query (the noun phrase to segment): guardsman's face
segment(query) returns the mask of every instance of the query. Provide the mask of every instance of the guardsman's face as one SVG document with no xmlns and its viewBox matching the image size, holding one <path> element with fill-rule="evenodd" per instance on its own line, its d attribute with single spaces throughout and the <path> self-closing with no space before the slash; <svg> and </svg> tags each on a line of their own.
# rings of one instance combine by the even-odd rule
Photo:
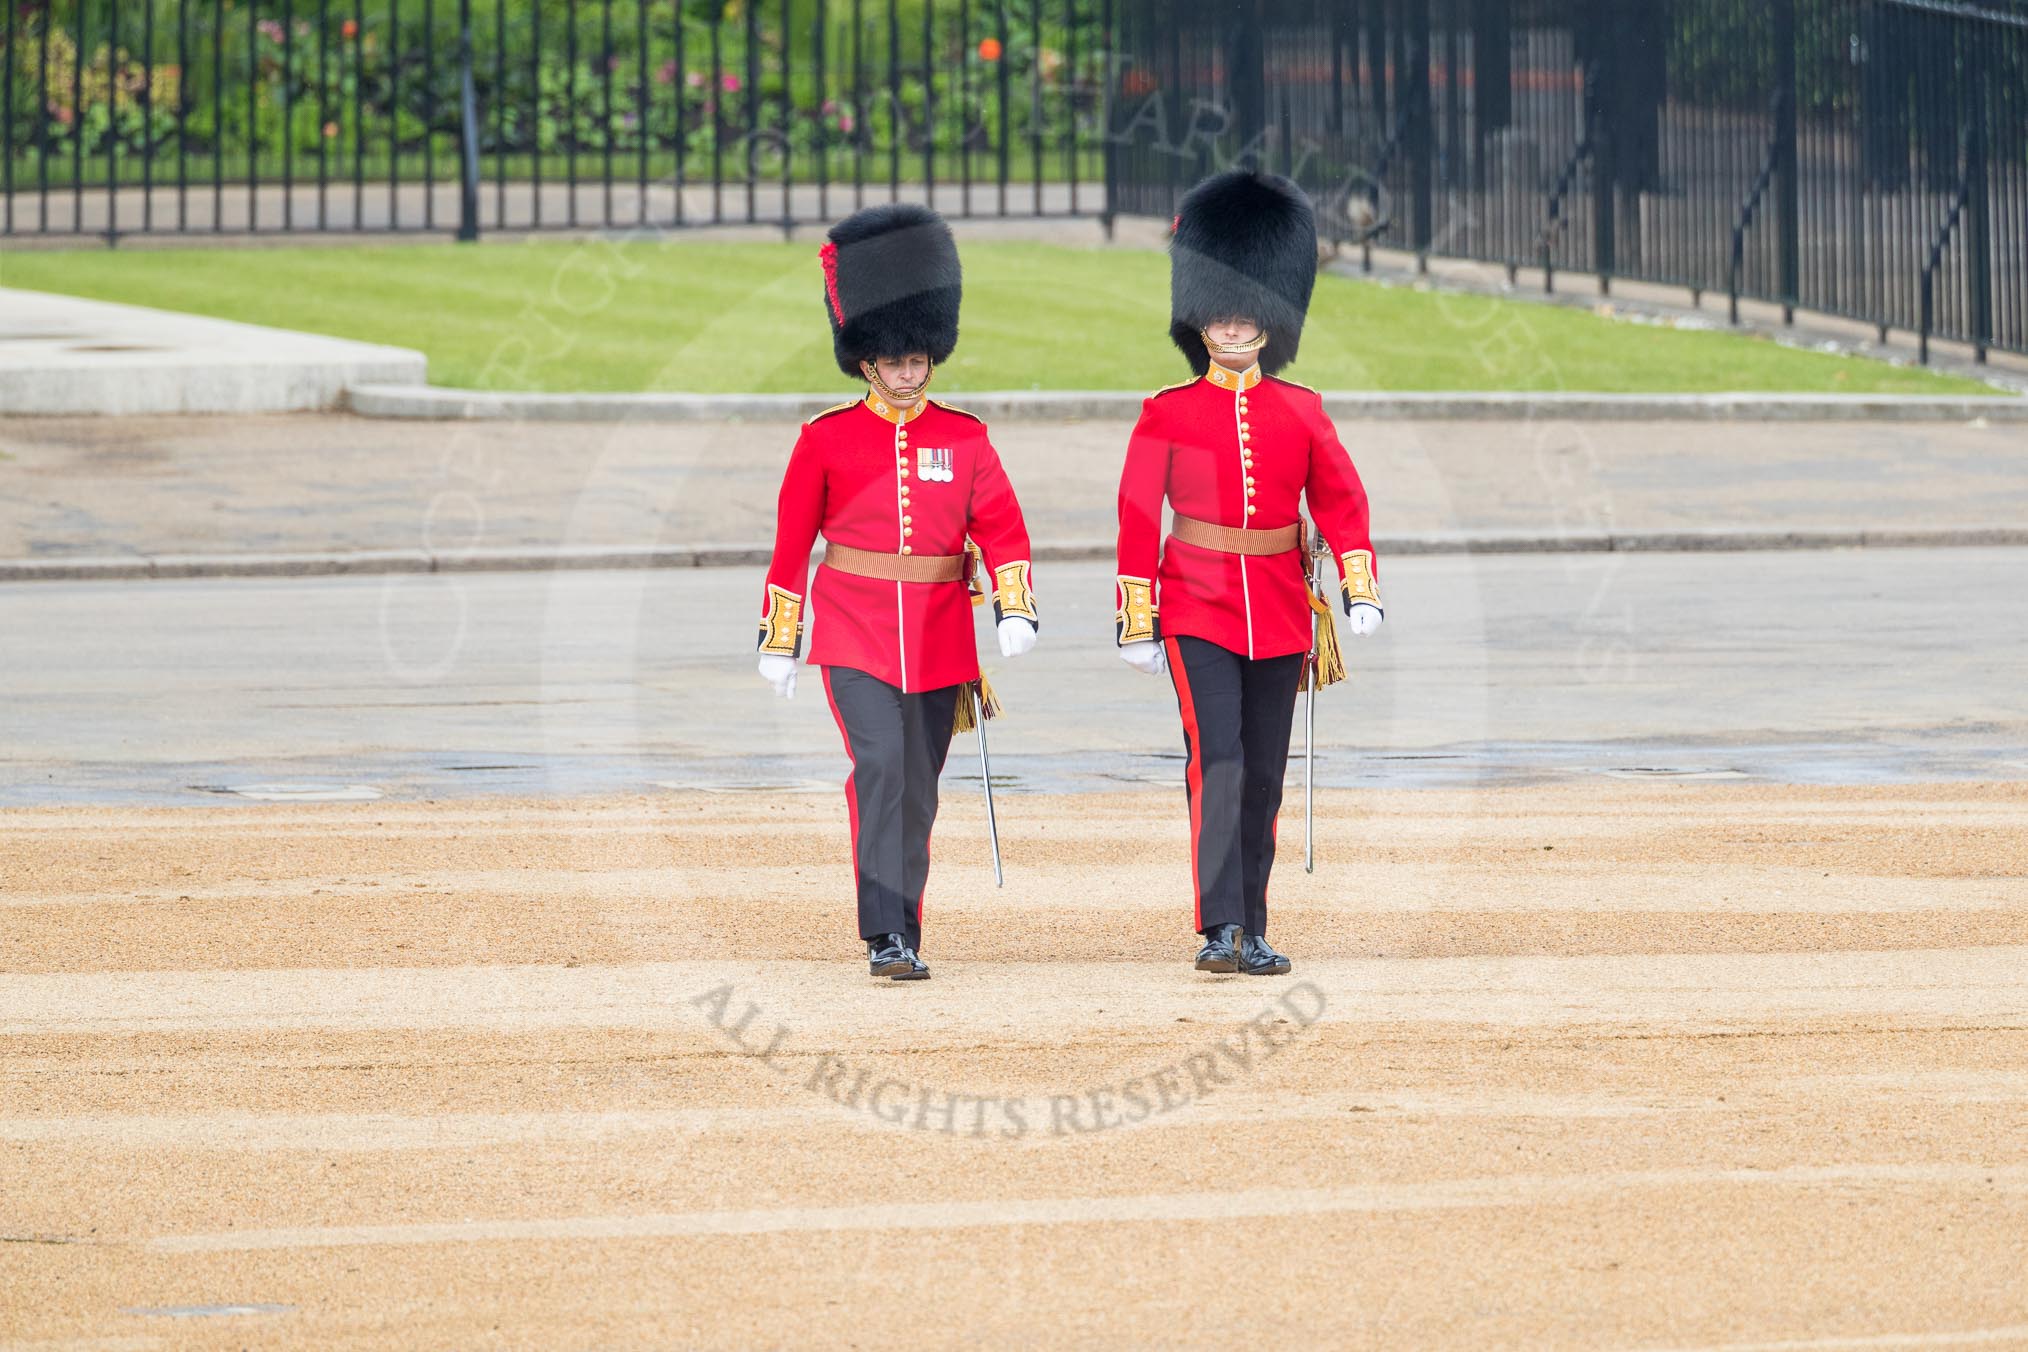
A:
<svg viewBox="0 0 2028 1352">
<path fill-rule="evenodd" d="M 879 357 L 873 363 L 882 383 L 899 397 L 908 398 L 918 393 L 927 380 L 930 372 L 930 363 L 927 354 L 918 352 L 899 357 Z"/>
<path fill-rule="evenodd" d="M 1251 319 L 1241 316 L 1224 316 L 1213 320 L 1206 328 L 1207 335 L 1218 343 L 1230 345 L 1249 342 L 1259 335 L 1258 325 Z"/>
<path fill-rule="evenodd" d="M 1205 326 L 1204 334 L 1211 343 L 1228 345 L 1249 343 L 1259 335 L 1260 329 L 1254 321 L 1243 316 L 1220 316 Z M 1213 348 L 1208 355 L 1214 363 L 1233 371 L 1245 371 L 1257 358 L 1257 354 L 1251 351 L 1234 354 L 1223 353 Z"/>
</svg>

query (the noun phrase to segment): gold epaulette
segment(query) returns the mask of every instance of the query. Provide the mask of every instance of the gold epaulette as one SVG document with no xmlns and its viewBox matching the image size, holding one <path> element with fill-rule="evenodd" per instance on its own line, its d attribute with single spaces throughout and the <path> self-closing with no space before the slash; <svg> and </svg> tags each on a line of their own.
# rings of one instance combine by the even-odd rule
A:
<svg viewBox="0 0 2028 1352">
<path fill-rule="evenodd" d="M 1169 392 L 1185 388 L 1197 383 L 1202 377 L 1194 377 L 1190 379 L 1161 387 L 1153 391 L 1147 398 L 1152 399 Z"/>
<path fill-rule="evenodd" d="M 835 413 L 841 412 L 855 406 L 864 400 L 855 398 L 847 400 L 824 409 L 811 416 L 807 421 L 811 423 Z"/>
<path fill-rule="evenodd" d="M 982 424 L 986 423 L 985 419 L 979 415 L 968 410 L 960 408 L 937 398 L 931 398 L 930 402 L 940 408 L 964 416 Z"/>
<path fill-rule="evenodd" d="M 1278 375 L 1264 377 L 1314 394 L 1320 394 L 1314 388 Z"/>
</svg>

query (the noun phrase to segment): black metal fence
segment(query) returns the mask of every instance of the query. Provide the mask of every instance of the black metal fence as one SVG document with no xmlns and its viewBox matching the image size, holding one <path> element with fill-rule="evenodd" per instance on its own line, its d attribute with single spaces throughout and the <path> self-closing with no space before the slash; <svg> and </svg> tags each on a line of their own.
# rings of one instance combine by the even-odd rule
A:
<svg viewBox="0 0 2028 1352">
<path fill-rule="evenodd" d="M 1221 10 L 1122 0 L 1117 38 L 1114 211 L 1165 214 L 1193 180 L 1248 155 L 1296 177 L 1318 200 L 1326 226 L 1339 241 L 1373 239 L 1418 252 L 1542 268 L 1547 286 L 1559 267 L 1764 299 L 1917 332 L 1991 346 L 2028 352 L 2028 5 L 1872 0 L 1251 0 Z"/>
<path fill-rule="evenodd" d="M 955 215 L 1166 215 L 1195 179 L 1252 155 L 1311 189 L 1332 236 L 1502 264 L 1653 280 L 1798 306 L 1973 344 L 2028 352 L 2028 0 L 1099 0 L 0 0 L 0 232 L 118 238 L 136 232 L 375 231 L 820 222 L 876 198 L 914 197 Z"/>
<path fill-rule="evenodd" d="M 369 0 L 5 0 L 0 149 L 5 234 L 93 234 L 111 242 L 131 232 L 317 230 L 363 231 L 807 222 L 828 219 L 873 197 L 918 197 L 956 214 L 1075 214 L 1099 208 L 1107 0 Z"/>
</svg>

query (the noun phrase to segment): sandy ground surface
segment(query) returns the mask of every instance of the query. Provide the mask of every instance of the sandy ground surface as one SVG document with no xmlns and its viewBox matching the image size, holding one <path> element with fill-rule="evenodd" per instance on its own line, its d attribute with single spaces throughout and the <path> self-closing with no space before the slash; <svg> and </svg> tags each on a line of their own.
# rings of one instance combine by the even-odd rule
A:
<svg viewBox="0 0 2028 1352">
<path fill-rule="evenodd" d="M 1599 783 L 1538 789 L 1329 793 L 1318 873 L 1301 872 L 1299 818 L 1285 816 L 1272 934 L 1297 962 L 1279 981 L 1193 973 L 1180 801 L 1158 792 L 1003 799 L 1009 885 L 992 888 L 977 803 L 948 799 L 927 911 L 930 983 L 873 982 L 851 938 L 842 805 L 834 792 L 252 807 L 18 809 L 0 821 L 0 1347 L 1197 1345 L 1829 1348 L 2028 1345 L 2028 785 L 1850 787 Z"/>
<path fill-rule="evenodd" d="M 0 421 L 0 557 L 389 549 L 468 550 L 569 546 L 747 544 L 771 540 L 779 481 L 797 430 L 793 423 L 599 424 L 390 422 L 335 414 L 23 419 Z M 1375 502 L 1374 529 L 1382 537 L 1441 532 L 1556 534 L 1716 529 L 1944 530 L 2015 526 L 2028 517 L 2028 440 L 2017 425 L 1926 424 L 1347 420 L 1339 428 Z M 1087 544 L 1112 540 L 1119 469 L 1131 426 L 1120 420 L 1002 423 L 992 429 L 1038 543 Z"/>
</svg>

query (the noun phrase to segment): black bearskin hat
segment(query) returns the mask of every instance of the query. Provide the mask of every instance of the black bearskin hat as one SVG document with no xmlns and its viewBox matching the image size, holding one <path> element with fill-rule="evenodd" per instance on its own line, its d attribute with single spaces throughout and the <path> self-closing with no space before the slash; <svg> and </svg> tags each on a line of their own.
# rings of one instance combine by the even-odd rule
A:
<svg viewBox="0 0 2028 1352">
<path fill-rule="evenodd" d="M 909 202 L 866 207 L 833 226 L 820 253 L 836 359 L 843 373 L 862 377 L 861 361 L 925 351 L 935 363 L 944 363 L 956 345 L 961 294 L 961 272 L 955 242 L 944 219 L 932 210 Z"/>
<path fill-rule="evenodd" d="M 1312 205 L 1304 192 L 1286 177 L 1249 170 L 1233 170 L 1202 180 L 1182 198 L 1171 242 L 1171 337 L 1200 377 L 1211 361 L 1199 332 L 1214 319 L 1231 315 L 1248 316 L 1269 334 L 1258 358 L 1263 373 L 1273 374 L 1295 358 L 1315 279 L 1317 239 Z"/>
</svg>

